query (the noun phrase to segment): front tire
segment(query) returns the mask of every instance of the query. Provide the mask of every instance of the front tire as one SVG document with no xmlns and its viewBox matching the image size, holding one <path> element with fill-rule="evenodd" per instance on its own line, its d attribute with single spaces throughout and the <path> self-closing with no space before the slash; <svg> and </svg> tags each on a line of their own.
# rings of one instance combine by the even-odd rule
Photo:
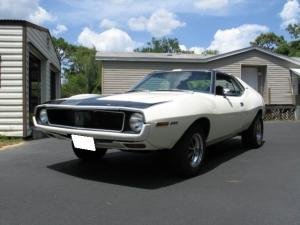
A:
<svg viewBox="0 0 300 225">
<path fill-rule="evenodd" d="M 196 126 L 192 126 L 183 136 L 175 146 L 173 150 L 174 156 L 175 166 L 177 171 L 180 176 L 185 177 L 193 177 L 199 173 L 202 166 L 206 150 L 206 143 L 204 133 L 201 128 Z"/>
<path fill-rule="evenodd" d="M 263 121 L 260 115 L 258 115 L 255 119 L 251 125 L 247 130 L 242 133 L 242 143 L 243 143 L 245 147 L 256 148 L 261 147 L 263 144 L 263 136 L 264 130 Z"/>
<path fill-rule="evenodd" d="M 108 149 L 96 149 L 96 151 L 82 150 L 84 149 L 75 148 L 73 143 L 72 142 L 72 146 L 74 154 L 80 159 L 84 161 L 96 161 L 102 158 L 105 154 L 107 150 Z"/>
</svg>

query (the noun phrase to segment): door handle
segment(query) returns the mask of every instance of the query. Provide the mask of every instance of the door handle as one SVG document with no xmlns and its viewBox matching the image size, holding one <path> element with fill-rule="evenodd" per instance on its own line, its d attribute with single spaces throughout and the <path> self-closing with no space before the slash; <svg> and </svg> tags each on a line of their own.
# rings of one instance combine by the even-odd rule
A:
<svg viewBox="0 0 300 225">
<path fill-rule="evenodd" d="M 241 101 L 240 104 L 243 108 L 244 104 L 243 101 L 242 103 Z"/>
</svg>

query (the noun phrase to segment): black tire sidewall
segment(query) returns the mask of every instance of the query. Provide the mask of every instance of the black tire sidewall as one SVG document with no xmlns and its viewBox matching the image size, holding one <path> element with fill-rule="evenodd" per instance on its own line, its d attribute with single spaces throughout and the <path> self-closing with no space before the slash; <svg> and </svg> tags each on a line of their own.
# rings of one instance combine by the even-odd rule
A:
<svg viewBox="0 0 300 225">
<path fill-rule="evenodd" d="M 261 146 L 262 146 L 263 142 L 264 133 L 264 129 L 263 120 L 260 115 L 257 115 L 250 127 L 244 132 L 243 132 L 242 136 L 242 140 L 243 144 L 247 147 L 253 148 L 257 148 Z M 256 124 L 259 122 L 261 126 L 261 141 L 259 144 L 256 134 Z"/>
<path fill-rule="evenodd" d="M 255 121 L 254 124 L 252 132 L 254 143 L 255 141 L 255 147 L 260 147 L 262 145 L 263 139 L 263 135 L 264 131 L 263 122 L 262 118 L 258 116 Z M 256 135 L 256 123 L 258 123 L 259 121 L 261 128 L 261 143 L 259 143 Z"/>
<path fill-rule="evenodd" d="M 190 128 L 189 128 L 179 141 L 175 146 L 173 150 L 174 150 L 174 165 L 179 175 L 185 177 L 191 177 L 196 175 L 199 173 L 204 161 L 206 150 L 206 145 L 204 133 L 201 128 L 197 127 L 198 126 L 194 126 Z M 194 134 L 198 134 L 201 136 L 203 144 L 203 152 L 201 160 L 197 166 L 196 167 L 192 167 L 188 158 L 188 149 L 191 139 L 191 138 Z"/>
</svg>

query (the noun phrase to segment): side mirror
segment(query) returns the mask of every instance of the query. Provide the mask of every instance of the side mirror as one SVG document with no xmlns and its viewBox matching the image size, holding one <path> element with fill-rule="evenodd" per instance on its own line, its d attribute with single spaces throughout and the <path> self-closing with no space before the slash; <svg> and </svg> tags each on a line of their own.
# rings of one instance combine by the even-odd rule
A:
<svg viewBox="0 0 300 225">
<path fill-rule="evenodd" d="M 225 99 L 229 93 L 229 96 L 231 92 L 230 89 L 226 88 L 225 88 L 224 89 L 223 95 Z"/>
<path fill-rule="evenodd" d="M 226 97 L 226 94 L 223 87 L 221 86 L 216 86 L 216 95 L 221 95 L 225 97 Z"/>
</svg>

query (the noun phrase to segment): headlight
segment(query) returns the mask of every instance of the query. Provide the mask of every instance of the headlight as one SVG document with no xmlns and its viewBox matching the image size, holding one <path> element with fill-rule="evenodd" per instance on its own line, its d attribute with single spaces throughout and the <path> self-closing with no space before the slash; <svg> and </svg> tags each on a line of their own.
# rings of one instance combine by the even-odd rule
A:
<svg viewBox="0 0 300 225">
<path fill-rule="evenodd" d="M 140 113 L 133 113 L 130 118 L 129 120 L 129 124 L 132 131 L 137 132 L 137 133 L 140 132 L 143 126 L 143 115 Z"/>
<path fill-rule="evenodd" d="M 48 122 L 47 110 L 46 109 L 42 109 L 39 114 L 39 119 L 42 124 L 47 124 Z"/>
</svg>

